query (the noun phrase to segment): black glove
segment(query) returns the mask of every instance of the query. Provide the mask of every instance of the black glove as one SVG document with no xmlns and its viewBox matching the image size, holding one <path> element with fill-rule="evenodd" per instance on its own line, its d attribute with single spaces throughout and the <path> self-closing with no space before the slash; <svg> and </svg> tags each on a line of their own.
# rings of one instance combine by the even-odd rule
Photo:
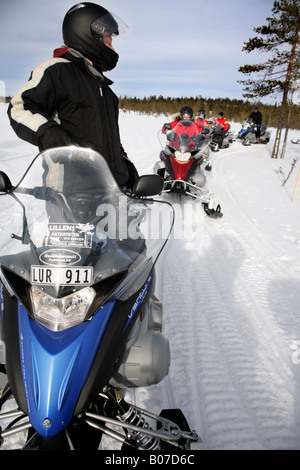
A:
<svg viewBox="0 0 300 470">
<path fill-rule="evenodd" d="M 165 123 L 163 126 L 163 132 L 165 132 L 167 130 L 171 130 L 171 124 L 169 123 Z"/>
<path fill-rule="evenodd" d="M 55 147 L 66 146 L 72 145 L 73 143 L 70 136 L 69 136 L 67 132 L 63 130 L 60 126 L 56 125 L 56 126 L 49 127 L 39 139 L 40 144 L 39 146 L 40 150 L 43 150 Z"/>
</svg>

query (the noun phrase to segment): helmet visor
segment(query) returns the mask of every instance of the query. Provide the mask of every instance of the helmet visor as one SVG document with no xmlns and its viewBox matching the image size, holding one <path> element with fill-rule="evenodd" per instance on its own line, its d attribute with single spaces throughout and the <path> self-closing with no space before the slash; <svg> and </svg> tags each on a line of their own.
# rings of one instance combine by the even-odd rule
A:
<svg viewBox="0 0 300 470">
<path fill-rule="evenodd" d="M 103 35 L 106 34 L 118 35 L 126 31 L 129 27 L 119 18 L 113 14 L 108 12 L 108 13 L 101 17 L 91 23 L 91 30 L 93 35 L 98 39 L 103 38 Z"/>
</svg>

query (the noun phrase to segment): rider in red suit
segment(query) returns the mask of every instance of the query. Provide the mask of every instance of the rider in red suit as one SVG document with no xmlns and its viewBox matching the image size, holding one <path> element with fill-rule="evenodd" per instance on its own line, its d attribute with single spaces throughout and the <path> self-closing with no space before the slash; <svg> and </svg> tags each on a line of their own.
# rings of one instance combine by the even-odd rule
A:
<svg viewBox="0 0 300 470">
<path fill-rule="evenodd" d="M 191 107 L 187 106 L 183 106 L 180 110 L 178 115 L 173 121 L 169 123 L 172 129 L 177 125 L 179 121 L 184 120 L 188 120 L 192 121 L 193 119 L 193 110 Z M 164 134 L 166 130 L 164 126 L 162 127 L 162 131 Z"/>
<path fill-rule="evenodd" d="M 197 116 L 195 120 L 196 124 L 198 127 L 200 132 L 202 132 L 203 128 L 208 124 L 208 121 L 204 118 L 206 117 L 206 113 L 205 110 L 201 109 L 199 109 L 197 113 Z"/>
<path fill-rule="evenodd" d="M 221 149 L 223 145 L 223 141 L 225 137 L 225 135 L 230 126 L 227 120 L 224 116 L 224 112 L 220 111 L 217 116 L 217 118 L 213 119 L 213 123 L 214 122 L 218 125 L 219 129 L 218 132 L 219 142 L 219 146 Z"/>
<path fill-rule="evenodd" d="M 222 125 L 224 132 L 224 133 L 228 130 L 229 126 L 229 124 L 227 120 L 224 116 L 224 113 L 221 111 L 220 111 L 217 116 L 218 117 L 214 119 L 214 122 L 216 122 Z"/>
</svg>

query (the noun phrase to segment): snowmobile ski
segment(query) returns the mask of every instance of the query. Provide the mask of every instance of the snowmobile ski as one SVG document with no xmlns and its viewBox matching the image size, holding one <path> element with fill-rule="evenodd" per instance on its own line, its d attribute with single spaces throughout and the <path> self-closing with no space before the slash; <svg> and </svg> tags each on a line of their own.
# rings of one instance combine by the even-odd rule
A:
<svg viewBox="0 0 300 470">
<path fill-rule="evenodd" d="M 205 213 L 209 216 L 207 217 L 215 218 L 213 219 L 221 218 L 223 217 L 223 213 L 221 212 L 221 208 L 219 204 L 216 209 L 210 208 L 209 209 L 208 203 L 202 203 Z"/>
</svg>

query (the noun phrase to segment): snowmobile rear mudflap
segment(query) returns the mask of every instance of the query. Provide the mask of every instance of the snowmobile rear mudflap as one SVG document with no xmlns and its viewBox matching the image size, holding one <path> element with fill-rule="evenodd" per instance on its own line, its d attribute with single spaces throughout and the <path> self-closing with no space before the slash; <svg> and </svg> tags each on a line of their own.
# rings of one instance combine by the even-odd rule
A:
<svg viewBox="0 0 300 470">
<path fill-rule="evenodd" d="M 160 413 L 160 417 L 164 418 L 178 425 L 181 430 L 191 434 L 191 430 L 186 419 L 184 415 L 180 409 L 163 409 Z M 182 449 L 188 449 L 190 446 L 190 442 L 182 436 L 178 442 L 178 446 Z M 161 442 L 161 448 L 166 451 L 174 449 L 173 445 L 167 442 Z"/>
</svg>

